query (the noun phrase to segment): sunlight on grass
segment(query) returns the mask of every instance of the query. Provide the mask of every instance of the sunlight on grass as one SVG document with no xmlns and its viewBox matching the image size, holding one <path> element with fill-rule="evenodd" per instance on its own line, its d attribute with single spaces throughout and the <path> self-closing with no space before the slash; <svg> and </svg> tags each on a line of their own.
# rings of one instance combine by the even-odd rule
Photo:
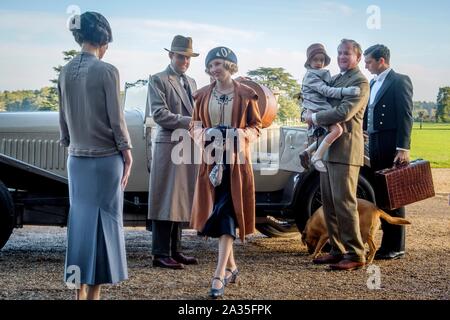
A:
<svg viewBox="0 0 450 320">
<path fill-rule="evenodd" d="M 432 167 L 437 168 L 450 168 L 450 124 L 432 123 L 424 123 L 421 130 L 418 123 L 414 123 L 412 135 L 411 159 L 421 158 L 430 161 Z"/>
</svg>

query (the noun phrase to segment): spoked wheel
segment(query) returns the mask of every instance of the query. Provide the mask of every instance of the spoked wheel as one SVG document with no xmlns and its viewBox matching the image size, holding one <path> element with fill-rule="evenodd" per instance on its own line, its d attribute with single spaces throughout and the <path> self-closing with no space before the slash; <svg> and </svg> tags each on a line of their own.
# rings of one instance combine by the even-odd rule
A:
<svg viewBox="0 0 450 320">
<path fill-rule="evenodd" d="M 9 191 L 7 187 L 0 181 L 0 248 L 1 250 L 8 240 L 13 230 L 14 226 L 14 205 L 13 200 Z"/>
<path fill-rule="evenodd" d="M 299 209 L 296 216 L 296 223 L 299 230 L 302 231 L 304 230 L 306 223 L 309 218 L 322 204 L 321 194 L 320 189 L 320 178 L 318 175 L 307 181 L 308 185 L 304 192 L 302 192 L 302 201 L 299 206 Z M 360 175 L 359 177 L 357 191 L 357 198 L 364 199 L 371 202 L 375 202 L 375 194 L 373 189 L 370 183 L 364 176 Z"/>
</svg>

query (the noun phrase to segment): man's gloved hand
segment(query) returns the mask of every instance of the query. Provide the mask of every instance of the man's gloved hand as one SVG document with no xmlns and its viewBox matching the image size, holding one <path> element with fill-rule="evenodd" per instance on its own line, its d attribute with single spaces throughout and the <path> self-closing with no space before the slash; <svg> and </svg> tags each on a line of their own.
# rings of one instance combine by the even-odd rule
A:
<svg viewBox="0 0 450 320">
<path fill-rule="evenodd" d="M 342 96 L 359 96 L 361 91 L 359 87 L 353 86 L 352 87 L 344 88 L 342 90 Z"/>
</svg>

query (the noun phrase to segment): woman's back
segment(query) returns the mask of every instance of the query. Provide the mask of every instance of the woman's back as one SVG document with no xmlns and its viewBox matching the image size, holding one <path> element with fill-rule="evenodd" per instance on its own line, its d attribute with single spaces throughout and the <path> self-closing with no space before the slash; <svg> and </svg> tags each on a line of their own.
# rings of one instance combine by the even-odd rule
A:
<svg viewBox="0 0 450 320">
<path fill-rule="evenodd" d="M 67 125 L 70 139 L 69 154 L 80 156 L 105 156 L 117 153 L 119 149 L 118 142 L 130 141 L 120 106 L 119 95 L 119 73 L 115 67 L 100 60 L 92 54 L 86 52 L 82 52 L 74 58 L 62 69 L 59 79 L 59 87 L 61 103 L 61 111 L 64 115 Z"/>
</svg>

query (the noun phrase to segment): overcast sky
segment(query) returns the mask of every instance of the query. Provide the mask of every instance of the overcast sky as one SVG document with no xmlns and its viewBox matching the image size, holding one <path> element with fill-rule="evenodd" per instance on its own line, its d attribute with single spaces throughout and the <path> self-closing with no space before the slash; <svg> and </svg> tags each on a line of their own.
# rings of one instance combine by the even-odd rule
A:
<svg viewBox="0 0 450 320">
<path fill-rule="evenodd" d="M 76 5 L 82 11 L 97 11 L 106 16 L 112 27 L 114 39 L 104 60 L 117 66 L 121 74 L 122 86 L 125 81 L 134 81 L 163 70 L 169 62 L 165 48 L 169 48 L 174 35 L 179 34 L 193 37 L 194 51 L 201 53 L 200 57 L 192 59 L 189 74 L 197 80 L 199 86 L 205 85 L 209 81 L 204 72 L 204 59 L 209 49 L 221 45 L 227 46 L 234 50 L 239 60 L 240 75 L 259 67 L 283 67 L 300 82 L 305 72 L 306 47 L 315 42 L 320 42 L 325 45 L 332 59 L 330 71 L 337 74 L 336 49 L 339 42 L 343 37 L 357 40 L 364 48 L 377 43 L 383 43 L 391 49 L 392 65 L 396 71 L 410 75 L 414 85 L 414 100 L 435 101 L 439 86 L 450 85 L 450 2 L 445 0 L 435 0 L 412 2 L 404 0 L 355 1 L 288 1 L 240 0 L 216 1 L 196 0 L 172 1 L 132 0 L 127 1 L 109 0 L 85 1 L 45 0 L 41 1 L 11 0 L 0 0 L 0 90 L 35 89 L 50 85 L 49 79 L 56 77 L 52 67 L 63 63 L 61 51 L 78 48 L 66 26 L 69 5 Z M 371 5 L 376 5 L 380 11 L 380 20 L 373 20 L 377 16 Z M 361 66 L 369 79 L 373 77 Z"/>
</svg>

